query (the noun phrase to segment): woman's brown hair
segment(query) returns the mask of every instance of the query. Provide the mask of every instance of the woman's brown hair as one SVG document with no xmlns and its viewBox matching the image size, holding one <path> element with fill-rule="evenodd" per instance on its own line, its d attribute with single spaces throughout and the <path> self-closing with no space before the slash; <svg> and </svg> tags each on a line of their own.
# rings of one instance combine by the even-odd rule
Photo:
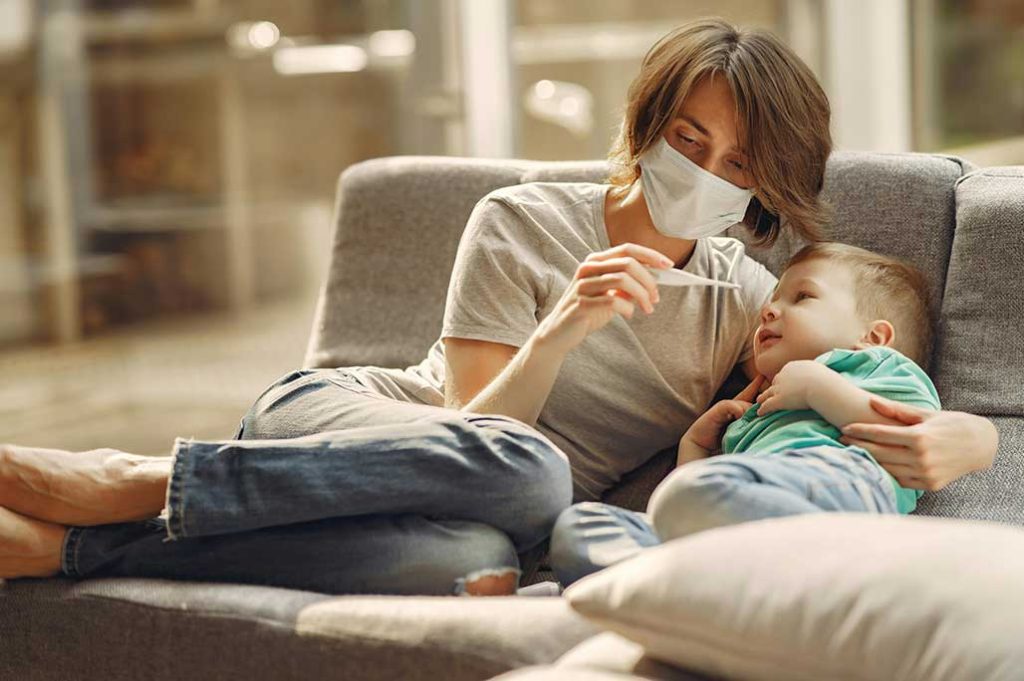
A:
<svg viewBox="0 0 1024 681">
<path fill-rule="evenodd" d="M 780 233 L 780 215 L 786 226 L 811 242 L 822 239 L 821 229 L 828 217 L 821 195 L 827 158 L 831 152 L 830 105 L 819 83 L 805 63 L 773 34 L 758 29 L 738 29 L 722 19 L 702 19 L 683 25 L 659 40 L 644 57 L 640 72 L 630 86 L 626 111 L 619 135 L 608 157 L 615 167 L 608 181 L 617 186 L 629 186 L 640 177 L 639 157 L 656 143 L 668 124 L 677 116 L 687 95 L 701 79 L 721 74 L 730 86 L 737 108 L 737 127 L 755 185 L 755 195 L 744 221 L 760 243 L 771 245 Z"/>
</svg>

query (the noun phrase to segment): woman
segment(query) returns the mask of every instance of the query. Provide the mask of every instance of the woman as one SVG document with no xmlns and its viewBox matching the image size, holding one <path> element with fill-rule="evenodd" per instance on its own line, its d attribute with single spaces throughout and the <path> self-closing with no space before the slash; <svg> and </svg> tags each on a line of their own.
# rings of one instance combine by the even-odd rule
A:
<svg viewBox="0 0 1024 681">
<path fill-rule="evenodd" d="M 767 32 L 740 32 L 720 20 L 703 20 L 683 26 L 654 45 L 632 86 L 622 130 L 612 156 L 618 168 L 610 184 L 538 183 L 498 190 L 477 204 L 463 237 L 450 283 L 441 338 L 421 365 L 402 371 L 366 367 L 294 372 L 267 390 L 247 415 L 235 440 L 224 442 L 177 441 L 172 457 L 155 459 L 107 450 L 79 453 L 9 447 L 0 450 L 0 577 L 126 575 L 257 582 L 332 592 L 493 593 L 514 589 L 517 555 L 542 542 L 570 499 L 595 499 L 629 470 L 678 440 L 737 364 L 752 376 L 750 341 L 761 305 L 776 284 L 772 275 L 744 255 L 739 241 L 707 238 L 740 221 L 768 243 L 784 228 L 815 239 L 824 216 L 819 194 L 830 149 L 828 101 L 811 73 L 793 53 Z M 903 446 L 866 443 L 867 448 L 921 486 L 936 487 L 990 463 L 995 451 L 994 427 L 969 415 L 938 414 Z M 674 267 L 741 287 L 659 288 L 650 269 Z M 983 441 L 972 460 L 960 455 L 956 442 Z"/>
</svg>

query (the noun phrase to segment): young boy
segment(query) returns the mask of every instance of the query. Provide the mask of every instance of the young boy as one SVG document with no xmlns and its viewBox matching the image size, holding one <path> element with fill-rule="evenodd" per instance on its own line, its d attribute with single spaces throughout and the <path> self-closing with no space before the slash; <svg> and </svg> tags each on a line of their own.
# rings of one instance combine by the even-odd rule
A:
<svg viewBox="0 0 1024 681">
<path fill-rule="evenodd" d="M 823 243 L 806 247 L 791 259 L 769 303 L 762 309 L 762 322 L 755 336 L 755 364 L 762 377 L 735 399 L 718 402 L 691 425 L 678 445 L 678 468 L 659 485 L 650 499 L 647 516 L 600 504 L 578 504 L 564 512 L 555 527 L 551 551 L 553 567 L 564 585 L 648 546 L 705 529 L 763 518 L 827 511 L 907 513 L 914 509 L 921 492 L 903 487 L 863 449 L 841 444 L 842 427 L 855 422 L 888 422 L 868 406 L 872 394 L 934 410 L 941 409 L 935 387 L 919 365 L 926 362 L 930 348 L 930 329 L 925 278 L 915 269 L 897 260 L 844 244 Z M 621 531 L 617 545 L 606 538 Z M 761 383 L 767 387 L 752 402 Z"/>
</svg>

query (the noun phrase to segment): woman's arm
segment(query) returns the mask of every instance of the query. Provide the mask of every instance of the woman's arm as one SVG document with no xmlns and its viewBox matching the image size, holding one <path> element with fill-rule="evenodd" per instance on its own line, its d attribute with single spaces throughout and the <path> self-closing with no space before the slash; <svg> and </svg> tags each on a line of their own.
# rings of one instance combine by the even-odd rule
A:
<svg viewBox="0 0 1024 681">
<path fill-rule="evenodd" d="M 896 421 L 898 425 L 878 425 L 867 423 L 853 423 L 844 428 L 843 443 L 864 448 L 905 487 L 933 491 L 941 489 L 966 474 L 990 468 L 998 451 L 999 436 L 994 424 L 988 419 L 971 414 L 953 411 L 932 411 L 893 401 L 877 396 L 871 396 L 870 407 L 882 417 Z"/>
<path fill-rule="evenodd" d="M 503 371 L 519 350 L 517 347 L 493 342 L 452 337 L 444 339 L 445 355 L 445 408 L 460 409 L 474 398 Z"/>
<path fill-rule="evenodd" d="M 506 415 L 533 426 L 549 395 L 565 356 L 591 333 L 603 327 L 617 314 L 631 319 L 638 304 L 649 315 L 658 299 L 657 283 L 646 267 L 667 268 L 672 266 L 672 261 L 655 250 L 634 244 L 627 243 L 602 251 L 593 253 L 578 267 L 573 279 L 552 311 L 518 351 L 510 346 L 446 338 L 445 346 L 448 368 L 446 375 L 446 405 L 455 406 L 465 411 Z"/>
<path fill-rule="evenodd" d="M 519 349 L 496 375 L 496 376 L 457 408 L 469 412 L 507 415 L 529 425 L 535 425 L 561 367 L 565 354 L 543 338 L 535 334 Z M 463 362 L 466 354 L 456 351 L 455 365 Z M 477 384 L 482 375 L 478 374 L 469 380 Z M 446 339 L 446 350 L 460 343 L 452 344 Z M 453 392 L 457 394 L 460 388 L 454 387 Z"/>
<path fill-rule="evenodd" d="M 865 448 L 903 487 L 932 491 L 939 490 L 967 473 L 990 468 L 998 448 L 998 433 L 989 419 L 961 412 L 930 410 L 880 397 L 858 388 L 818 362 L 790 362 L 775 379 L 772 386 L 757 399 L 762 405 L 759 414 L 782 409 L 812 408 L 843 431 L 842 443 Z"/>
</svg>

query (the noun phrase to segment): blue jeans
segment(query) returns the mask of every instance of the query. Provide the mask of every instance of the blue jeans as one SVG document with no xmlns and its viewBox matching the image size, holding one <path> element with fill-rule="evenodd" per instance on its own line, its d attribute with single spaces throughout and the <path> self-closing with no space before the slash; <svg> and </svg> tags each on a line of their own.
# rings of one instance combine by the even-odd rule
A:
<svg viewBox="0 0 1024 681">
<path fill-rule="evenodd" d="M 550 559 L 559 581 L 566 586 L 587 575 L 631 557 L 647 547 L 704 530 L 754 520 L 809 513 L 840 512 L 897 513 L 895 491 L 888 475 L 860 451 L 824 446 L 773 453 L 748 453 L 723 455 L 689 463 L 673 471 L 653 492 L 645 514 L 601 503 L 587 502 L 574 505 L 561 514 L 552 533 Z"/>
<path fill-rule="evenodd" d="M 235 440 L 218 442 L 176 441 L 165 516 L 132 523 L 68 529 L 64 545 L 63 572 L 70 576 L 139 576 L 265 584 L 335 593 L 452 594 L 467 574 L 494 569 L 518 568 L 517 556 L 545 541 L 556 518 L 572 501 L 571 472 L 565 456 L 540 433 L 513 419 L 397 401 L 371 391 L 343 369 L 293 372 L 266 390 L 245 417 Z"/>
</svg>

